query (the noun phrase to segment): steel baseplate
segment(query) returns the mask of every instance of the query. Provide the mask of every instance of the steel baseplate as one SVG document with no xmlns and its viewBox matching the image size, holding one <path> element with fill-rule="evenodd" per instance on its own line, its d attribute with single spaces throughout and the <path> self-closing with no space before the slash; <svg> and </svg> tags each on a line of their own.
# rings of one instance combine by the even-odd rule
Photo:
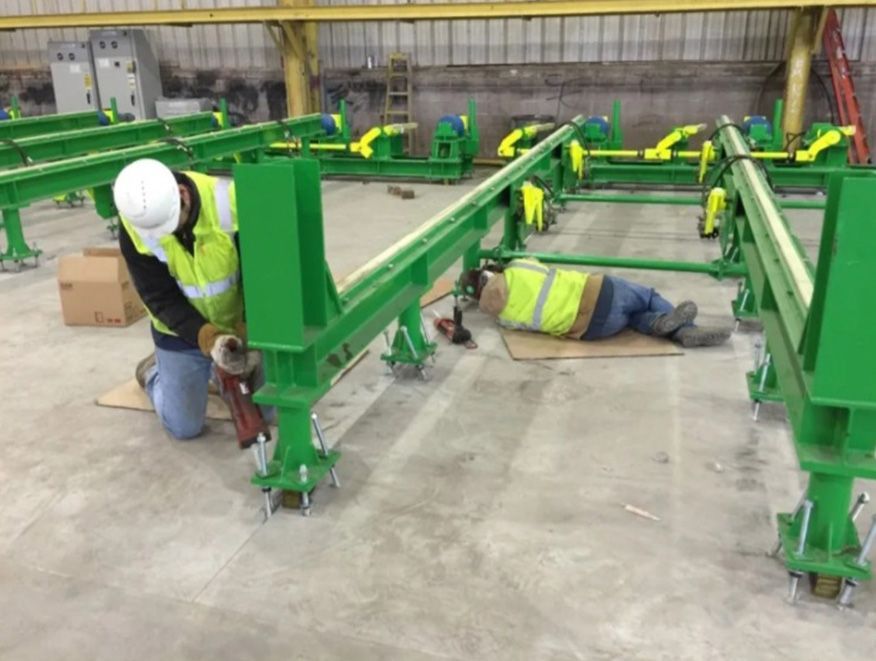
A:
<svg viewBox="0 0 876 661">
<path fill-rule="evenodd" d="M 802 554 L 797 553 L 800 544 L 801 512 L 795 519 L 793 513 L 782 513 L 777 515 L 778 533 L 784 553 L 786 566 L 789 570 L 815 574 L 821 576 L 830 576 L 860 580 L 869 580 L 872 576 L 871 562 L 867 561 L 864 565 L 858 565 L 856 561 L 861 548 L 854 525 L 847 525 L 844 537 L 836 548 L 819 547 L 812 543 L 804 545 Z"/>
</svg>

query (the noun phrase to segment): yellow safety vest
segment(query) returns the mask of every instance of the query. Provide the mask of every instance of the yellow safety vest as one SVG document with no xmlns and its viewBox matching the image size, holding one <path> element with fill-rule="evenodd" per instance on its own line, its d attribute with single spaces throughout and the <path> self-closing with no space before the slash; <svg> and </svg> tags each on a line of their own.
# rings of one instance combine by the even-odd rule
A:
<svg viewBox="0 0 876 661">
<path fill-rule="evenodd" d="M 233 181 L 193 172 L 184 172 L 194 184 L 200 197 L 200 212 L 194 227 L 194 249 L 191 255 L 173 234 L 155 240 L 141 236 L 128 220 L 120 218 L 138 253 L 154 256 L 167 265 L 170 273 L 191 304 L 208 321 L 225 331 L 234 331 L 235 327 L 243 318 L 243 299 L 240 282 L 239 258 L 233 238 L 238 229 L 235 188 Z M 155 328 L 162 333 L 175 334 L 147 309 Z"/>
<path fill-rule="evenodd" d="M 510 262 L 503 272 L 507 287 L 507 302 L 497 319 L 501 325 L 511 328 L 540 332 L 560 336 L 565 335 L 575 322 L 588 275 L 580 272 L 550 268 L 534 260 L 515 260 Z"/>
</svg>

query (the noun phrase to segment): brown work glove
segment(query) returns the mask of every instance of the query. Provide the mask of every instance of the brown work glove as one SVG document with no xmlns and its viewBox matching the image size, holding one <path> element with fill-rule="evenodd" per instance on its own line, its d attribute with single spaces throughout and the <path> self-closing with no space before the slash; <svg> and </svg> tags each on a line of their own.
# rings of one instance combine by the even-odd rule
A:
<svg viewBox="0 0 876 661">
<path fill-rule="evenodd" d="M 199 329 L 198 338 L 198 345 L 203 354 L 207 356 L 211 354 L 215 341 L 218 336 L 223 334 L 223 331 L 211 323 L 207 322 Z M 246 345 L 247 335 L 247 328 L 245 322 L 240 321 L 235 324 L 234 335 L 240 338 Z"/>
<path fill-rule="evenodd" d="M 210 356 L 217 337 L 218 337 L 224 333 L 217 327 L 210 323 L 204 323 L 199 330 L 197 339 L 200 350 L 206 356 Z"/>
</svg>

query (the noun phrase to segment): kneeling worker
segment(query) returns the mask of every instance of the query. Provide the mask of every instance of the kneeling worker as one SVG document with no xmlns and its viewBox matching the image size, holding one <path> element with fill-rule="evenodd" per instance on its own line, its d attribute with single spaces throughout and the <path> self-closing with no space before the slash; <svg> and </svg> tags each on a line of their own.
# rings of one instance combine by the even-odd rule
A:
<svg viewBox="0 0 876 661">
<path fill-rule="evenodd" d="M 245 332 L 234 183 L 195 172 L 174 172 L 156 160 L 142 159 L 125 166 L 114 183 L 113 196 L 121 221 L 119 244 L 135 286 L 151 318 L 155 352 L 137 364 L 136 378 L 149 396 L 165 429 L 178 440 L 198 436 L 203 428 L 213 363 L 232 375 L 247 373 L 247 356 L 242 338 Z"/>
<path fill-rule="evenodd" d="M 550 268 L 535 260 L 513 260 L 504 267 L 469 270 L 463 277 L 463 288 L 478 299 L 480 310 L 497 319 L 503 327 L 534 331 L 581 340 L 596 340 L 614 335 L 628 327 L 644 334 L 669 338 L 685 347 L 715 346 L 724 342 L 730 337 L 730 329 L 699 327 L 693 324 L 697 311 L 696 303 L 687 300 L 674 307 L 653 289 L 613 276 Z"/>
</svg>

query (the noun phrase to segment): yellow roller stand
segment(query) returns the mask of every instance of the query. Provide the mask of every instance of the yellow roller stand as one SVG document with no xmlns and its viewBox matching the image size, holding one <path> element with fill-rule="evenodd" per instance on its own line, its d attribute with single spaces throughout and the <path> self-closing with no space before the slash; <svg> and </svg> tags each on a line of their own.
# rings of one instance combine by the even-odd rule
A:
<svg viewBox="0 0 876 661">
<path fill-rule="evenodd" d="M 713 237 L 717 236 L 717 216 L 726 209 L 726 192 L 724 188 L 716 187 L 709 192 L 705 207 L 705 213 L 702 224 L 701 233 L 701 237 Z"/>
<path fill-rule="evenodd" d="M 696 134 L 705 128 L 706 124 L 692 124 L 675 128 L 666 136 L 653 148 L 644 150 L 644 156 L 646 160 L 670 160 L 672 157 L 672 148 L 680 142 Z M 696 157 L 696 152 L 691 152 Z"/>
<path fill-rule="evenodd" d="M 525 182 L 520 189 L 522 196 L 524 214 L 524 218 L 527 225 L 531 225 L 535 224 L 537 232 L 543 231 L 543 222 L 544 191 L 539 187 L 527 182 Z"/>
<path fill-rule="evenodd" d="M 575 172 L 579 180 L 584 179 L 584 166 L 586 151 L 581 145 L 578 140 L 572 140 L 569 145 L 570 158 L 573 171 Z"/>
<path fill-rule="evenodd" d="M 855 135 L 855 126 L 845 126 L 831 129 L 822 134 L 806 149 L 798 149 L 795 153 L 794 161 L 799 162 L 810 162 L 814 161 L 819 153 L 824 150 L 839 143 L 844 135 L 848 137 Z"/>
<path fill-rule="evenodd" d="M 535 138 L 539 133 L 551 130 L 555 127 L 555 123 L 541 123 L 539 124 L 532 124 L 521 127 L 515 129 L 504 137 L 499 146 L 497 152 L 498 156 L 504 158 L 515 158 L 529 149 L 519 149 L 515 146 L 519 141 L 525 138 Z M 467 122 L 466 116 L 463 121 Z"/>
</svg>

